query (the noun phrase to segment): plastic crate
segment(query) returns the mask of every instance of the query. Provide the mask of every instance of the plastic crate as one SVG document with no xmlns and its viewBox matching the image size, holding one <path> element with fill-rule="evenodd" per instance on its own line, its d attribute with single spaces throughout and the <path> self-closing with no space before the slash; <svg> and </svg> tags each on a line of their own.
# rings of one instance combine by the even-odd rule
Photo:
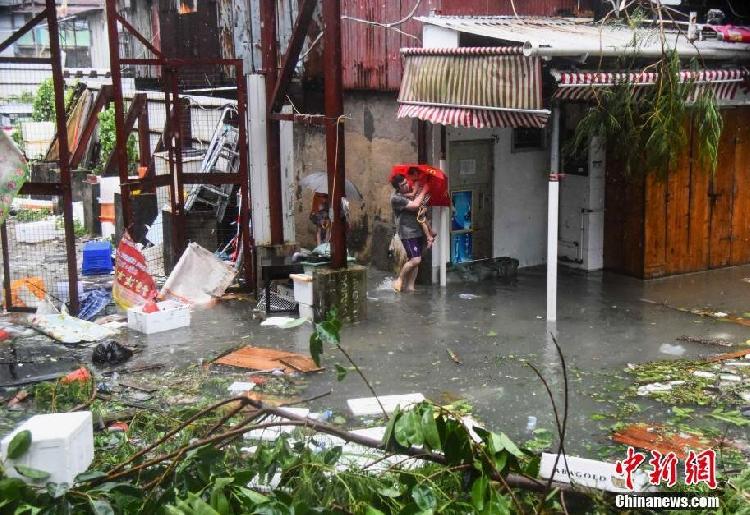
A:
<svg viewBox="0 0 750 515">
<path fill-rule="evenodd" d="M 90 241 L 85 244 L 83 248 L 82 271 L 82 275 L 94 275 L 109 274 L 113 269 L 112 261 L 111 257 L 112 249 L 110 242 L 106 241 Z"/>
<path fill-rule="evenodd" d="M 2 440 L 0 446 L 2 458 L 6 457 L 9 444 L 15 434 L 28 429 L 32 435 L 31 447 L 19 459 L 7 460 L 5 471 L 10 477 L 20 477 L 29 483 L 34 481 L 19 475 L 13 465 L 23 465 L 50 473 L 50 477 L 41 482 L 67 483 L 72 485 L 75 477 L 86 470 L 93 460 L 94 454 L 92 422 L 92 415 L 90 411 L 69 413 L 60 413 L 37 415 L 29 419 Z"/>
</svg>

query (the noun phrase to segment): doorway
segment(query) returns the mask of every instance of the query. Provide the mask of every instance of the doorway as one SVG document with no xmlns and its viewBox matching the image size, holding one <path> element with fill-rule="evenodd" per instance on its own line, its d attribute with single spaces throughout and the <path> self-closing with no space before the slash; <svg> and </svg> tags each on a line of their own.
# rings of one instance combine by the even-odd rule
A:
<svg viewBox="0 0 750 515">
<path fill-rule="evenodd" d="M 493 185 L 493 156 L 494 140 L 475 140 L 471 141 L 451 141 L 449 153 L 449 172 L 451 203 L 451 262 L 457 263 L 488 258 L 492 257 Z"/>
</svg>

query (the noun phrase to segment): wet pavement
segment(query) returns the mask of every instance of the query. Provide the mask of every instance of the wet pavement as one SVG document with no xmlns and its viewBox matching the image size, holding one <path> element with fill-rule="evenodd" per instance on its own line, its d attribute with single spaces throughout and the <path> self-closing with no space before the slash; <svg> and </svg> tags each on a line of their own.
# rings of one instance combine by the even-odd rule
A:
<svg viewBox="0 0 750 515">
<path fill-rule="evenodd" d="M 492 281 L 449 285 L 446 289 L 422 286 L 413 294 L 394 294 L 387 275 L 371 270 L 368 294 L 368 320 L 343 328 L 342 343 L 357 362 L 380 395 L 419 392 L 437 403 L 464 399 L 473 405 L 475 418 L 519 441 L 529 437 L 529 417 L 536 417 L 536 427 L 553 430 L 552 410 L 543 386 L 523 360 L 535 364 L 561 399 L 563 379 L 552 337 L 557 338 L 567 361 L 570 382 L 568 451 L 591 457 L 591 447 L 606 443 L 613 420 L 595 421 L 591 415 L 612 410 L 612 404 L 601 403 L 602 393 L 616 400 L 632 382 L 623 371 L 628 364 L 680 357 L 691 358 L 728 351 L 723 347 L 677 341 L 680 336 L 724 339 L 739 344 L 750 338 L 750 327 L 680 311 L 674 308 L 706 308 L 742 314 L 750 309 L 746 304 L 750 290 L 750 266 L 643 282 L 616 274 L 576 272 L 562 268 L 559 277 L 558 322 L 551 325 L 545 321 L 545 268 L 523 269 L 514 282 Z M 232 300 L 193 313 L 191 327 L 148 336 L 125 331 L 117 340 L 141 346 L 144 350 L 128 362 L 128 367 L 156 363 L 177 367 L 206 362 L 230 349 L 244 344 L 307 353 L 310 324 L 289 330 L 262 326 L 253 318 L 251 301 Z M 346 398 L 370 396 L 368 388 L 352 373 L 342 382 L 336 382 L 333 363 L 348 365 L 333 348 L 326 348 L 323 358 L 327 371 L 309 376 L 308 396 L 331 390 L 331 395 L 314 402 L 312 406 L 346 413 Z M 54 343 L 38 344 L 26 356 L 48 354 L 57 361 L 74 352 L 87 360 L 92 349 L 67 350 Z M 642 411 L 637 420 L 664 420 L 668 405 L 638 399 Z M 27 352 L 23 337 L 16 342 L 17 353 Z M 0 365 L 0 380 L 7 379 L 8 367 Z"/>
</svg>

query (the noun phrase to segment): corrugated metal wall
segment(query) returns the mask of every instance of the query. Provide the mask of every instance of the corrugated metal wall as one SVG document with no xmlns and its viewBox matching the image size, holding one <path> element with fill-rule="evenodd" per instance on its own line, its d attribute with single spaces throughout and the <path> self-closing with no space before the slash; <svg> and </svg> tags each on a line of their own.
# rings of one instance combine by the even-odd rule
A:
<svg viewBox="0 0 750 515">
<path fill-rule="evenodd" d="M 399 50 L 404 47 L 421 46 L 422 25 L 412 19 L 396 27 L 403 32 L 345 18 L 342 22 L 343 81 L 346 89 L 397 90 L 400 84 L 402 65 Z M 432 12 L 445 15 L 514 15 L 510 1 L 486 0 L 343 0 L 342 5 L 342 16 L 380 23 L 391 23 L 404 19 L 417 5 L 415 16 L 425 16 Z M 517 15 L 552 16 L 589 12 L 593 0 L 515 0 Z"/>
<path fill-rule="evenodd" d="M 342 0 L 342 41 L 344 86 L 348 89 L 394 91 L 399 87 L 402 71 L 402 65 L 399 50 L 404 47 L 421 46 L 422 25 L 412 19 L 392 28 L 375 25 L 397 22 L 404 19 L 414 10 L 414 16 L 425 16 L 433 12 L 446 15 L 513 15 L 510 1 L 486 0 Z M 168 56 L 185 57 L 243 58 L 246 72 L 261 70 L 259 0 L 197 0 L 198 13 L 179 15 L 176 10 L 177 0 L 154 0 L 159 6 L 161 50 Z M 514 0 L 518 15 L 550 16 L 588 12 L 593 0 Z M 298 12 L 298 0 L 277 0 L 279 49 L 279 58 L 283 58 Z M 150 25 L 152 11 L 148 8 L 150 0 L 131 0 L 126 3 L 125 14 L 146 37 L 157 36 Z M 318 7 L 306 46 L 309 45 L 322 25 Z M 310 71 L 315 74 L 319 73 L 318 66 L 313 65 Z M 315 52 L 311 52 L 310 59 L 316 60 Z M 139 76 L 149 76 L 139 70 Z M 131 1 L 134 8 L 129 9 Z"/>
</svg>

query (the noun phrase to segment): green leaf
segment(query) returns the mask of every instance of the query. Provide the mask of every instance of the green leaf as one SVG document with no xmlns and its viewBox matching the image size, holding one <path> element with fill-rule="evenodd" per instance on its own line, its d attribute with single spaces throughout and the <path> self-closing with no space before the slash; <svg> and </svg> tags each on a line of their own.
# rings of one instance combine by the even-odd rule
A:
<svg viewBox="0 0 750 515">
<path fill-rule="evenodd" d="M 313 360 L 317 366 L 320 366 L 320 357 L 323 352 L 322 340 L 320 338 L 317 332 L 313 332 L 310 337 L 309 342 L 309 348 L 310 354 Z"/>
<path fill-rule="evenodd" d="M 418 485 L 412 489 L 412 497 L 417 505 L 422 510 L 434 510 L 437 505 L 437 501 L 431 488 L 425 485 Z"/>
<path fill-rule="evenodd" d="M 112 507 L 108 501 L 101 499 L 91 500 L 90 505 L 91 503 L 92 510 L 95 515 L 114 515 L 114 511 Z"/>
<path fill-rule="evenodd" d="M 507 450 L 508 452 L 516 457 L 521 457 L 523 454 L 517 446 L 509 439 L 505 433 L 500 433 L 499 435 L 495 433 L 491 433 L 492 443 L 495 451 Z"/>
<path fill-rule="evenodd" d="M 498 333 L 496 331 L 492 330 L 490 330 L 487 334 L 488 337 L 493 337 L 497 336 Z"/>
<path fill-rule="evenodd" d="M 56 499 L 65 495 L 70 488 L 67 483 L 50 483 L 52 482 L 46 484 L 46 489 L 50 496 Z"/>
<path fill-rule="evenodd" d="M 95 471 L 90 471 L 79 474 L 75 477 L 74 482 L 77 483 L 86 482 L 108 476 L 105 472 L 94 470 Z"/>
<path fill-rule="evenodd" d="M 46 479 L 50 477 L 50 473 L 40 470 L 25 466 L 25 465 L 18 464 L 13 468 L 20 474 L 25 477 L 36 480 L 42 480 Z"/>
<path fill-rule="evenodd" d="M 377 489 L 377 493 L 384 497 L 389 497 L 394 498 L 402 496 L 402 491 L 392 486 L 387 487 L 382 487 Z"/>
<path fill-rule="evenodd" d="M 524 469 L 524 473 L 528 476 L 534 478 L 538 476 L 540 467 L 541 456 L 534 456 L 528 463 Z"/>
<path fill-rule="evenodd" d="M 317 325 L 316 329 L 321 339 L 333 344 L 337 345 L 340 343 L 340 339 L 339 330 L 340 326 L 336 324 L 332 321 L 327 320 Z"/>
<path fill-rule="evenodd" d="M 487 489 L 489 481 L 486 476 L 482 476 L 474 481 L 472 488 L 471 495 L 472 503 L 474 507 L 477 511 L 481 511 L 484 509 L 485 499 Z"/>
<path fill-rule="evenodd" d="M 366 510 L 365 511 L 365 515 L 386 515 L 381 511 L 371 506 L 367 506 Z"/>
<path fill-rule="evenodd" d="M 9 459 L 17 459 L 24 455 L 29 448 L 32 442 L 32 434 L 28 429 L 20 432 L 13 437 L 8 446 L 7 457 Z"/>
<path fill-rule="evenodd" d="M 396 421 L 400 418 L 402 414 L 400 410 L 400 406 L 396 406 L 396 408 L 390 418 L 386 426 L 382 443 L 386 448 L 390 448 L 394 437 Z"/>
<path fill-rule="evenodd" d="M 346 377 L 348 372 L 347 369 L 342 366 L 338 364 L 335 364 L 336 373 L 337 379 L 339 382 L 344 380 Z"/>
<path fill-rule="evenodd" d="M 335 446 L 330 449 L 326 450 L 323 456 L 323 460 L 325 464 L 330 466 L 334 464 L 338 461 L 342 454 L 342 446 Z"/>
<path fill-rule="evenodd" d="M 422 414 L 421 425 L 422 432 L 425 445 L 431 450 L 441 450 L 441 443 L 432 407 L 428 405 L 424 410 Z"/>
</svg>

